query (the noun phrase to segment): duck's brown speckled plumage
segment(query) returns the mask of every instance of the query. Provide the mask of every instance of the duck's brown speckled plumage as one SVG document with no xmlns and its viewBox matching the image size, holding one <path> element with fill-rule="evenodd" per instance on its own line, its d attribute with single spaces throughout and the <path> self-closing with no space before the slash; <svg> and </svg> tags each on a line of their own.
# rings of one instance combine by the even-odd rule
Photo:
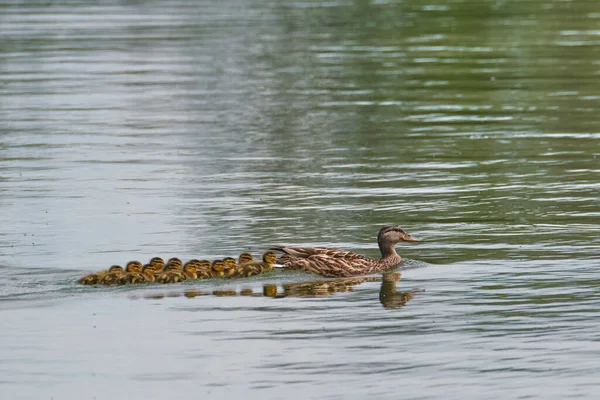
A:
<svg viewBox="0 0 600 400">
<path fill-rule="evenodd" d="M 403 260 L 395 251 L 395 244 L 400 241 L 419 242 L 397 225 L 386 225 L 380 229 L 377 239 L 382 258 L 378 260 L 363 256 L 353 252 L 337 249 L 318 247 L 314 248 L 285 246 L 276 246 L 271 249 L 284 252 L 283 267 L 289 269 L 295 269 L 328 277 L 346 277 L 363 275 L 385 270 L 398 265 Z"/>
</svg>

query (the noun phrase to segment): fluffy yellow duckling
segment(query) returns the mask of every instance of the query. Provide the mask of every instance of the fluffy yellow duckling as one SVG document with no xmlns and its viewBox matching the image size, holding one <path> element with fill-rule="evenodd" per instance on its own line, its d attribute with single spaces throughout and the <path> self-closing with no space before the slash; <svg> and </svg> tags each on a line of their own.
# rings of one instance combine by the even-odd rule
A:
<svg viewBox="0 0 600 400">
<path fill-rule="evenodd" d="M 277 255 L 272 251 L 268 251 L 263 254 L 262 258 L 263 262 L 254 261 L 248 262 L 241 265 L 237 267 L 235 277 L 248 277 L 262 273 L 271 270 L 277 259 Z"/>
<path fill-rule="evenodd" d="M 165 264 L 164 260 L 160 257 L 152 257 L 154 258 L 150 259 L 149 264 L 152 265 L 157 272 L 162 270 L 164 268 Z"/>
<path fill-rule="evenodd" d="M 243 252 L 245 253 L 241 253 L 238 259 L 238 266 L 241 265 L 254 261 L 252 254 L 251 254 L 247 252 Z"/>
<path fill-rule="evenodd" d="M 108 285 L 117 284 L 119 280 L 121 277 L 125 272 L 123 268 L 119 266 L 112 266 L 106 274 L 104 274 L 98 282 L 98 284 Z"/>
<path fill-rule="evenodd" d="M 138 261 L 129 261 L 126 266 L 125 271 L 118 280 L 118 283 L 122 285 L 127 284 L 142 283 L 146 281 L 144 277 L 141 272 L 142 272 L 142 263 Z"/>
<path fill-rule="evenodd" d="M 123 268 L 117 265 L 112 265 L 108 270 L 102 271 L 95 273 L 86 275 L 78 280 L 77 283 L 84 285 L 93 285 L 98 284 L 105 275 L 111 272 L 123 271 Z"/>
<path fill-rule="evenodd" d="M 222 260 L 225 265 L 224 274 L 224 276 L 232 276 L 235 272 L 236 266 L 237 268 L 237 263 L 235 259 L 231 257 L 226 257 Z"/>
<path fill-rule="evenodd" d="M 186 280 L 197 279 L 197 275 L 196 270 L 197 272 L 196 262 L 191 262 L 193 263 L 186 263 L 186 264 L 183 269 L 183 276 L 184 274 Z"/>
<path fill-rule="evenodd" d="M 176 257 L 173 257 L 168 260 L 166 264 L 174 264 L 179 266 L 180 267 L 184 266 L 183 265 L 182 260 Z"/>
<path fill-rule="evenodd" d="M 175 283 L 182 282 L 186 280 L 186 276 L 184 275 L 183 271 L 175 270 L 169 270 L 167 271 L 162 273 L 158 276 L 156 277 L 155 282 L 160 283 L 166 284 L 167 283 Z"/>
<path fill-rule="evenodd" d="M 211 266 L 211 276 L 214 277 L 220 277 L 224 276 L 224 271 L 226 267 L 224 262 L 221 260 L 214 260 Z"/>
<path fill-rule="evenodd" d="M 211 270 L 211 262 L 208 260 L 203 259 L 198 261 L 197 268 L 198 270 L 209 271 Z"/>
<path fill-rule="evenodd" d="M 154 265 L 150 264 L 145 264 L 142 268 L 141 272 L 146 282 L 154 282 L 156 279 L 156 268 Z"/>
</svg>

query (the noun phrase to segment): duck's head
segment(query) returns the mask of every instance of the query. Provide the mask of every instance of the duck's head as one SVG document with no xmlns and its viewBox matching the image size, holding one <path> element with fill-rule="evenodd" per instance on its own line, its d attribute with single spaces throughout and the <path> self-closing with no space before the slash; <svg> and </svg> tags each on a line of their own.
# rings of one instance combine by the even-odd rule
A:
<svg viewBox="0 0 600 400">
<path fill-rule="evenodd" d="M 108 271 L 110 273 L 115 273 L 124 272 L 124 270 L 121 266 L 117 265 L 114 265 L 110 267 Z"/>
<path fill-rule="evenodd" d="M 137 261 L 131 261 L 127 263 L 125 270 L 128 272 L 132 272 L 137 273 L 141 272 L 142 268 L 142 266 L 141 262 Z"/>
<path fill-rule="evenodd" d="M 262 257 L 264 263 L 273 264 L 275 263 L 277 259 L 277 255 L 273 252 L 271 251 L 267 251 L 269 252 L 265 252 Z"/>
<path fill-rule="evenodd" d="M 159 270 L 163 268 L 164 268 L 165 263 L 163 259 L 159 257 L 153 257 L 149 262 L 149 264 L 153 265 L 155 268 L 155 270 Z"/>
<path fill-rule="evenodd" d="M 381 228 L 378 234 L 377 240 L 380 248 L 383 252 L 383 247 L 388 247 L 397 243 L 401 241 L 412 242 L 420 242 L 420 240 L 414 237 L 409 234 L 403 229 L 397 225 L 386 225 Z"/>
<path fill-rule="evenodd" d="M 150 264 L 145 264 L 142 268 L 141 272 L 148 275 L 155 276 L 156 272 L 156 268 L 154 265 Z"/>
<path fill-rule="evenodd" d="M 211 268 L 212 270 L 218 272 L 223 272 L 225 268 L 225 263 L 221 260 L 216 260 L 212 262 Z"/>
<path fill-rule="evenodd" d="M 239 257 L 238 262 L 240 265 L 246 263 L 251 262 L 253 261 L 253 257 L 251 253 L 245 252 L 243 253 L 241 253 Z"/>
<path fill-rule="evenodd" d="M 182 259 L 180 259 L 176 257 L 172 257 L 174 258 L 170 258 L 167 262 L 167 264 L 176 264 L 180 266 L 180 268 L 183 264 L 181 260 Z"/>
</svg>

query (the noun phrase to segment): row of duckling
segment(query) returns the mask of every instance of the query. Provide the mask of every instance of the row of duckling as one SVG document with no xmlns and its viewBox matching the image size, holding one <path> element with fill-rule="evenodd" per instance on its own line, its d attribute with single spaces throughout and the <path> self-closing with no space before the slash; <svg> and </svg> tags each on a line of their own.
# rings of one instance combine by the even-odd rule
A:
<svg viewBox="0 0 600 400">
<path fill-rule="evenodd" d="M 231 257 L 213 261 L 192 259 L 184 264 L 179 258 L 171 258 L 165 263 L 161 257 L 154 257 L 145 265 L 138 261 L 132 261 L 128 262 L 125 269 L 117 265 L 113 265 L 107 270 L 85 276 L 77 281 L 84 285 L 121 285 L 143 283 L 175 283 L 190 280 L 198 280 L 216 278 L 244 278 L 260 274 L 272 270 L 278 256 L 273 252 L 269 251 L 262 254 L 262 261 L 255 261 L 250 253 L 241 253 L 237 261 Z"/>
</svg>

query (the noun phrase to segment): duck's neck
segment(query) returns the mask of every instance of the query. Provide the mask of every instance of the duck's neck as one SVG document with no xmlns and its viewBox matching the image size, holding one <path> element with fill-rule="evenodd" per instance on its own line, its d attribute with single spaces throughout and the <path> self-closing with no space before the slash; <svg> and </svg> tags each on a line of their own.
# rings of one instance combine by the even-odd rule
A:
<svg viewBox="0 0 600 400">
<path fill-rule="evenodd" d="M 380 261 L 386 264 L 391 266 L 399 264 L 401 262 L 402 258 L 396 253 L 395 246 L 396 243 L 389 243 L 391 242 L 383 243 L 379 242 L 379 246 L 382 256 Z"/>
</svg>

